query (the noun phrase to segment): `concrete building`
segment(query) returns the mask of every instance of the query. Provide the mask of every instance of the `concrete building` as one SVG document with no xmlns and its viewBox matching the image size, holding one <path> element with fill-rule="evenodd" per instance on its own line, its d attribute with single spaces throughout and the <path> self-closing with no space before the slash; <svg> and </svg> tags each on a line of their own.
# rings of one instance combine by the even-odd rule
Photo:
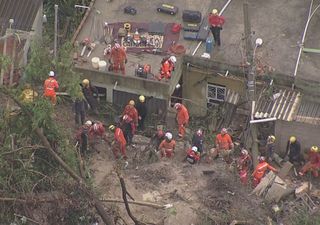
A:
<svg viewBox="0 0 320 225">
<path fill-rule="evenodd" d="M 1 68 L 1 76 L 0 83 L 12 85 L 18 81 L 21 75 L 20 68 L 26 65 L 28 51 L 30 47 L 31 41 L 42 36 L 43 12 L 43 5 L 42 0 L 26 0 L 22 1 L 16 0 L 0 0 L 0 51 L 1 55 L 9 57 L 13 63 L 9 67 L 8 69 Z"/>
</svg>

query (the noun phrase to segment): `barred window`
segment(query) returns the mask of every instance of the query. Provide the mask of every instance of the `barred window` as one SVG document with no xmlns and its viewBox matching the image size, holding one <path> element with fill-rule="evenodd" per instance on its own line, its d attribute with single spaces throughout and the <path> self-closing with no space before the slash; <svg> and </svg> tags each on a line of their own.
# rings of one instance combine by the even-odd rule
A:
<svg viewBox="0 0 320 225">
<path fill-rule="evenodd" d="M 207 86 L 207 103 L 212 104 L 216 104 L 225 100 L 226 91 L 226 87 L 208 83 Z"/>
</svg>

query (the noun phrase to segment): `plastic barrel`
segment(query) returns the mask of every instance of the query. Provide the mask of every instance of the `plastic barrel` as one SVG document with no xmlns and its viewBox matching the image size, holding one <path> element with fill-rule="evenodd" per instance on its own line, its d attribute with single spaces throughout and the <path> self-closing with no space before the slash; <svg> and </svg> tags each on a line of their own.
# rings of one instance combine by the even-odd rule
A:
<svg viewBox="0 0 320 225">
<path fill-rule="evenodd" d="M 100 60 L 98 64 L 99 66 L 99 71 L 106 71 L 106 65 L 107 65 L 106 61 L 102 60 L 101 61 Z"/>
<path fill-rule="evenodd" d="M 100 59 L 98 57 L 94 57 L 91 59 L 92 65 L 92 67 L 96 69 L 100 68 L 99 67 L 99 63 Z"/>
</svg>

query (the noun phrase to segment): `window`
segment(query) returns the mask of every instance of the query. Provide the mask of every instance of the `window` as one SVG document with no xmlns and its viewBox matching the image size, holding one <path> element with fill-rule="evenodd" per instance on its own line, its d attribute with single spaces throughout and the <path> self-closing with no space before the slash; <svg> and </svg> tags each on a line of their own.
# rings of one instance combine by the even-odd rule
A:
<svg viewBox="0 0 320 225">
<path fill-rule="evenodd" d="M 207 101 L 208 105 L 217 104 L 224 101 L 225 99 L 226 91 L 226 87 L 208 83 L 207 86 Z"/>
</svg>

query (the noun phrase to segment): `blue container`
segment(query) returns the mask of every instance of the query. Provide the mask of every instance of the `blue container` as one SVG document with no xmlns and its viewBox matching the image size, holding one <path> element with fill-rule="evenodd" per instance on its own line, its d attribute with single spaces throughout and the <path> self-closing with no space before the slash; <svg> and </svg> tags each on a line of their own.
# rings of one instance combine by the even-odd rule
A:
<svg viewBox="0 0 320 225">
<path fill-rule="evenodd" d="M 211 54 L 211 53 L 213 49 L 214 41 L 212 36 L 210 35 L 209 35 L 206 40 L 206 53 Z"/>
</svg>

